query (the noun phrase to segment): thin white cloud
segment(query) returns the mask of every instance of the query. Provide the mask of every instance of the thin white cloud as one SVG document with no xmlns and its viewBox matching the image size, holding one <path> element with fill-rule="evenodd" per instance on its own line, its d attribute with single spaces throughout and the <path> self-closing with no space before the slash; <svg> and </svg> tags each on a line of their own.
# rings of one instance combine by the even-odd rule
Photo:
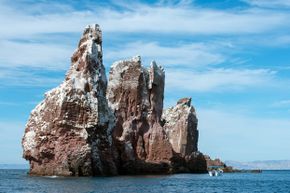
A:
<svg viewBox="0 0 290 193">
<path fill-rule="evenodd" d="M 238 37 L 233 38 L 232 41 L 234 41 L 236 46 L 236 47 L 241 48 L 243 49 L 248 47 L 251 45 L 255 45 L 255 47 L 265 47 L 263 48 L 272 47 L 288 47 L 290 43 L 290 36 L 287 34 L 278 34 L 280 35 L 274 34 L 268 34 L 266 35 L 261 35 L 263 36 L 257 35 L 253 35 L 249 38 L 248 36 Z"/>
<path fill-rule="evenodd" d="M 284 28 L 289 26 L 289 14 L 270 11 L 269 10 L 253 9 L 231 11 L 227 11 L 181 6 L 158 6 L 152 7 L 144 4 L 130 5 L 135 9 L 118 11 L 106 7 L 99 7 L 92 11 L 80 11 L 67 9 L 68 11 L 57 12 L 31 15 L 18 9 L 16 10 L 4 4 L 0 6 L 0 24 L 5 27 L 0 30 L 0 37 L 21 37 L 41 33 L 68 32 L 80 32 L 83 27 L 90 23 L 99 23 L 105 32 L 120 32 L 165 33 L 169 34 L 178 33 L 201 34 L 239 34 L 260 33 L 279 28 Z"/>
<path fill-rule="evenodd" d="M 290 43 L 290 36 L 288 35 L 281 35 L 279 36 L 272 36 L 257 38 L 256 39 L 255 43 L 259 46 L 270 47 L 274 47 L 285 48 L 289 47 Z M 247 43 L 246 41 L 246 45 L 248 43 L 249 46 L 250 41 L 249 39 Z M 254 43 L 254 41 L 251 42 Z M 270 39 L 271 41 L 268 40 Z"/>
<path fill-rule="evenodd" d="M 39 101 L 28 101 L 19 103 L 19 101 L 10 102 L 6 101 L 0 101 L 0 105 L 3 106 L 20 106 L 24 105 L 31 104 L 35 105 L 38 104 Z"/>
<path fill-rule="evenodd" d="M 183 66 L 194 67 L 205 66 L 215 64 L 220 64 L 226 60 L 226 56 L 219 52 L 226 46 L 221 45 L 198 43 L 182 44 L 178 45 L 178 43 L 168 46 L 163 46 L 156 42 L 136 42 L 109 47 L 105 50 L 104 58 L 105 62 L 109 61 L 111 62 L 131 57 L 137 55 L 141 55 L 143 59 L 143 63 L 148 66 L 151 60 L 157 60 L 158 63 L 164 66 L 177 66 L 181 67 Z M 50 70 L 66 70 L 70 64 L 70 56 L 72 55 L 73 49 L 68 46 L 56 44 L 34 43 L 28 43 L 5 41 L 0 41 L 0 45 L 3 50 L 0 54 L 0 67 L 14 70 L 14 68 L 23 67 L 29 67 Z M 0 77 L 5 76 L 4 71 L 0 72 Z"/>
<path fill-rule="evenodd" d="M 274 83 L 274 76 L 276 72 L 266 69 L 226 69 L 220 68 L 218 69 L 213 69 L 201 72 L 184 69 L 185 70 L 168 70 L 166 73 L 166 87 L 171 90 L 195 91 L 196 92 L 215 92 L 229 90 L 240 90 L 246 88 L 268 85 L 269 87 L 271 82 Z"/>
<path fill-rule="evenodd" d="M 0 41 L 1 52 L 0 55 L 0 67 L 12 68 L 17 67 L 35 67 L 48 69 L 61 70 L 68 68 L 70 61 L 70 57 L 73 51 L 70 47 L 64 45 L 58 44 L 33 43 L 25 43 L 6 41 Z"/>
<path fill-rule="evenodd" d="M 163 46 L 155 42 L 135 42 L 116 47 L 113 47 L 107 51 L 104 57 L 108 60 L 118 60 L 131 57 L 137 55 L 141 55 L 143 59 L 143 64 L 148 65 L 151 60 L 157 60 L 157 64 L 158 63 L 166 67 L 169 66 L 177 66 L 182 67 L 187 66 L 192 67 L 205 66 L 213 64 L 217 64 L 222 63 L 226 59 L 224 55 L 220 53 L 221 47 L 218 48 L 214 45 L 198 43 L 184 44 L 178 45 L 178 43 L 168 46 Z"/>
<path fill-rule="evenodd" d="M 290 0 L 244 0 L 244 2 L 246 2 L 250 4 L 250 5 L 254 5 L 256 6 L 274 8 L 272 7 L 277 8 L 289 8 L 290 6 Z"/>
<path fill-rule="evenodd" d="M 51 88 L 59 84 L 63 81 L 63 76 L 62 78 L 56 77 L 50 77 L 43 75 L 38 74 L 34 71 L 25 70 L 16 68 L 10 68 L 12 69 L 6 68 L 8 69 L 0 69 L 1 70 L 0 75 L 0 87 L 20 86 L 29 87 L 40 87 Z"/>
<path fill-rule="evenodd" d="M 289 108 L 290 106 L 290 100 L 283 100 L 276 102 L 271 105 L 271 107 L 275 107 L 280 108 L 280 107 L 284 108 L 282 107 Z"/>
</svg>

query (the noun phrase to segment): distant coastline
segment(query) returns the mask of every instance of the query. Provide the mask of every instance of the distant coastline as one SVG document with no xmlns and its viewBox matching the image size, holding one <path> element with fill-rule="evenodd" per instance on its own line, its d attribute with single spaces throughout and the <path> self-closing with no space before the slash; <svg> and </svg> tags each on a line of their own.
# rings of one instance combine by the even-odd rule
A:
<svg viewBox="0 0 290 193">
<path fill-rule="evenodd" d="M 267 160 L 263 161 L 253 161 L 249 162 L 231 161 L 225 161 L 226 165 L 229 165 L 236 169 L 243 170 L 254 170 L 258 169 L 263 170 L 290 170 L 290 160 Z"/>
<path fill-rule="evenodd" d="M 225 161 L 226 165 L 232 166 L 234 169 L 243 170 L 259 170 L 257 169 L 264 170 L 290 170 L 290 160 L 267 160 L 263 161 L 253 161 L 249 162 L 231 161 Z M 26 164 L 0 164 L 0 169 L 29 169 L 29 165 L 28 163 Z"/>
<path fill-rule="evenodd" d="M 0 164 L 0 169 L 29 169 L 29 164 L 28 163 L 26 164 Z"/>
</svg>

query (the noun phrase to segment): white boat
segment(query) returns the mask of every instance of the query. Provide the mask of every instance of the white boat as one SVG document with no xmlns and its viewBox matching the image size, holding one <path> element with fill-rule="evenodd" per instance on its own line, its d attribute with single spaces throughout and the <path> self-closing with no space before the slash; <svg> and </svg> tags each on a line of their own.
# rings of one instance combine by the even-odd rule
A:
<svg viewBox="0 0 290 193">
<path fill-rule="evenodd" d="M 218 170 L 214 170 L 208 171 L 209 175 L 212 176 L 221 176 L 223 172 L 223 170 L 219 169 Z"/>
<path fill-rule="evenodd" d="M 214 176 L 214 171 L 208 171 L 209 175 L 210 176 Z"/>
</svg>

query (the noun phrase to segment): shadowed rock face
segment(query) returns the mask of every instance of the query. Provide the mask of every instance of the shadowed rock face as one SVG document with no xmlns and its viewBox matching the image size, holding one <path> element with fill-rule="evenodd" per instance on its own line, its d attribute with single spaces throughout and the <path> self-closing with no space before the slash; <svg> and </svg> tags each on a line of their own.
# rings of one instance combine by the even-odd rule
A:
<svg viewBox="0 0 290 193">
<path fill-rule="evenodd" d="M 50 175 L 77 176 L 155 173 L 196 172 L 206 172 L 206 162 L 203 155 L 198 152 L 197 143 L 198 139 L 197 120 L 194 108 L 191 105 L 191 99 L 185 98 L 180 100 L 177 105 L 163 112 L 164 87 L 165 75 L 163 68 L 152 62 L 148 70 L 142 66 L 140 56 L 127 60 L 115 62 L 111 67 L 108 85 L 102 60 L 102 36 L 98 25 L 91 25 L 85 28 L 78 46 L 71 59 L 72 64 L 63 83 L 45 94 L 45 99 L 32 111 L 26 127 L 22 142 L 23 148 L 23 157 L 30 161 L 30 175 Z"/>
<path fill-rule="evenodd" d="M 114 123 L 114 116 L 110 113 L 105 95 L 107 83 L 104 67 L 102 63 L 102 41 L 101 32 L 98 25 L 91 25 L 85 29 L 78 46 L 71 59 L 72 63 L 64 81 L 61 85 L 45 94 L 45 98 L 32 112 L 26 127 L 22 143 L 24 151 L 22 156 L 30 162 L 30 174 L 41 175 L 103 175 L 116 174 L 117 170 L 112 158 L 111 137 L 110 132 Z"/>
</svg>

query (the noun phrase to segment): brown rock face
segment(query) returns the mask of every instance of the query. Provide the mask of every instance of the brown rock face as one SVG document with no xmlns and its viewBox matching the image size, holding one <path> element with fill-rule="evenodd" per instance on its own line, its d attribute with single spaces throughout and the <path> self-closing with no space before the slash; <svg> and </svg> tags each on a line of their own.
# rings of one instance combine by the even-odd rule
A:
<svg viewBox="0 0 290 193">
<path fill-rule="evenodd" d="M 175 152 L 180 153 L 183 157 L 189 155 L 193 152 L 195 152 L 199 149 L 197 148 L 198 136 L 198 132 L 197 127 L 198 119 L 197 121 L 195 110 L 193 106 L 191 106 L 191 98 L 183 98 L 178 101 L 176 106 L 168 109 L 164 111 L 163 116 L 164 124 L 164 128 L 170 142 Z"/>
<path fill-rule="evenodd" d="M 71 58 L 72 62 L 70 69 L 67 74 L 64 82 L 56 88 L 46 93 L 45 98 L 32 112 L 26 127 L 22 143 L 24 151 L 22 156 L 30 162 L 30 174 L 35 175 L 105 175 L 116 174 L 117 170 L 112 157 L 111 137 L 110 133 L 114 123 L 114 118 L 110 111 L 105 97 L 107 84 L 104 67 L 102 63 L 102 41 L 101 32 L 98 25 L 93 25 L 86 28 L 80 41 L 78 48 Z"/>
<path fill-rule="evenodd" d="M 102 60 L 102 36 L 98 25 L 91 25 L 85 29 L 78 46 L 71 59 L 71 66 L 63 83 L 56 88 L 46 93 L 45 98 L 32 112 L 27 124 L 22 142 L 23 148 L 23 157 L 30 162 L 30 175 L 48 175 L 77 176 L 131 174 L 190 172 L 206 172 L 206 159 L 198 150 L 197 145 L 198 139 L 197 120 L 194 108 L 191 105 L 191 99 L 185 98 L 178 101 L 177 105 L 163 112 L 163 107 L 165 76 L 164 69 L 152 61 L 151 66 L 147 69 L 142 66 L 140 57 L 135 57 L 130 60 L 115 62 L 111 67 L 108 85 Z"/>
<path fill-rule="evenodd" d="M 177 102 L 176 106 L 170 108 L 164 111 L 162 117 L 163 127 L 169 141 L 174 151 L 180 158 L 176 159 L 175 157 L 174 170 L 177 172 L 187 172 L 202 173 L 206 171 L 206 161 L 202 153 L 198 152 L 198 132 L 197 127 L 198 121 L 195 110 L 193 106 L 191 106 L 191 98 L 182 98 Z"/>
<path fill-rule="evenodd" d="M 165 78 L 163 69 L 157 66 L 155 62 L 152 62 L 150 69 L 145 69 L 141 64 L 141 58 L 138 56 L 130 60 L 115 62 L 111 68 L 107 93 L 109 104 L 116 116 L 116 125 L 113 131 L 113 138 L 119 153 L 119 157 L 120 173 L 141 173 L 146 169 L 144 172 L 162 172 L 168 165 L 173 154 L 171 146 L 161 125 L 160 122 L 163 107 L 164 79 Z M 151 165 L 157 165 L 154 167 L 148 167 Z M 164 164 L 156 164 L 161 162 Z"/>
</svg>

